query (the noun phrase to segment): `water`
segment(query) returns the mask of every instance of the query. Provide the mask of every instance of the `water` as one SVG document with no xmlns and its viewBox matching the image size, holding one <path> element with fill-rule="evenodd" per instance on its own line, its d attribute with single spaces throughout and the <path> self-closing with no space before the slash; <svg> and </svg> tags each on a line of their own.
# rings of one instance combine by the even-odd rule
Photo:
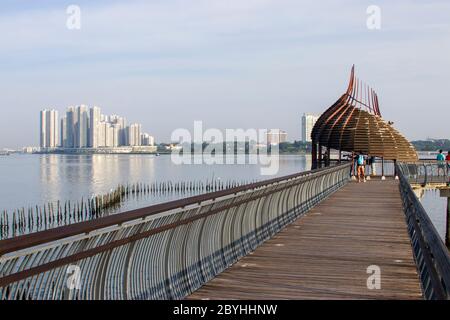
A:
<svg viewBox="0 0 450 320">
<path fill-rule="evenodd" d="M 279 170 L 275 176 L 261 176 L 260 165 L 176 165 L 172 163 L 170 155 L 162 155 L 158 157 L 153 155 L 55 155 L 30 155 L 14 154 L 0 157 L 0 211 L 7 210 L 10 214 L 14 210 L 24 207 L 42 206 L 50 202 L 78 201 L 90 198 L 94 195 L 104 194 L 115 188 L 120 184 L 147 183 L 158 181 L 210 181 L 218 178 L 224 181 L 248 182 L 258 180 L 262 180 L 304 171 L 311 167 L 311 156 L 291 155 L 280 155 Z M 426 190 L 420 198 L 424 206 L 441 237 L 445 239 L 446 199 L 440 197 L 438 191 Z M 109 212 L 121 212 L 188 196 L 184 194 L 171 193 L 157 196 L 153 195 L 131 198 Z"/>
<path fill-rule="evenodd" d="M 421 197 L 419 197 L 422 204 L 434 226 L 437 230 L 441 238 L 445 243 L 446 223 L 447 201 L 447 198 L 440 197 L 439 190 L 435 189 L 427 189 L 422 192 Z"/>
<path fill-rule="evenodd" d="M 298 156 L 284 155 L 280 156 L 278 173 L 273 176 L 262 176 L 260 170 L 261 166 L 252 164 L 235 165 L 175 165 L 171 160 L 170 155 L 155 156 L 151 155 L 59 155 L 55 154 L 41 155 L 26 155 L 16 154 L 0 158 L 0 210 L 6 210 L 10 211 L 18 208 L 41 205 L 51 202 L 79 201 L 97 195 L 108 193 L 112 189 L 116 188 L 118 184 L 137 183 L 150 183 L 156 181 L 210 181 L 216 179 L 228 181 L 246 182 L 271 178 L 309 170 L 311 163 L 311 156 Z M 149 196 L 136 198 L 124 203 L 117 212 L 125 211 L 183 197 L 181 194 L 168 194 L 160 196 Z"/>
</svg>

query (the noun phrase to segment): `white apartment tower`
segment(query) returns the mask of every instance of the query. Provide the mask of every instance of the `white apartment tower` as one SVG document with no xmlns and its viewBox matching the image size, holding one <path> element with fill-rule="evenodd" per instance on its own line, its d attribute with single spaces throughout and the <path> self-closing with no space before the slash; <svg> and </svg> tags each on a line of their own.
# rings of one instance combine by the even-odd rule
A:
<svg viewBox="0 0 450 320">
<path fill-rule="evenodd" d="M 130 124 L 130 125 L 127 129 L 127 137 L 128 139 L 127 144 L 130 146 L 140 146 L 141 144 L 141 125 L 136 123 L 132 124 Z"/>
<path fill-rule="evenodd" d="M 101 111 L 99 107 L 93 106 L 89 111 L 89 147 L 96 148 L 100 146 L 99 131 L 100 131 Z"/>
<path fill-rule="evenodd" d="M 274 145 L 276 145 L 280 143 L 283 143 L 287 141 L 287 134 L 286 132 L 282 130 L 277 129 L 275 130 L 269 130 L 267 133 L 267 144 Z"/>
<path fill-rule="evenodd" d="M 54 110 L 42 110 L 40 113 L 40 148 L 55 148 L 59 146 L 59 126 L 58 111 Z"/>
<path fill-rule="evenodd" d="M 105 130 L 105 147 L 113 147 L 114 145 L 114 130 L 113 126 L 109 123 L 106 123 Z"/>
<path fill-rule="evenodd" d="M 61 147 L 65 147 L 67 144 L 67 119 L 68 118 L 64 117 L 61 119 L 60 134 L 60 145 Z"/>
<path fill-rule="evenodd" d="M 108 123 L 104 121 L 99 122 L 98 135 L 99 142 L 98 143 L 98 147 L 106 147 L 106 130 Z"/>
<path fill-rule="evenodd" d="M 302 117 L 302 142 L 311 142 L 311 133 L 314 126 L 319 117 L 315 115 L 306 113 L 304 113 Z"/>
<path fill-rule="evenodd" d="M 77 116 L 75 108 L 72 106 L 68 107 L 68 108 L 66 112 L 66 139 L 64 143 L 63 142 L 63 147 L 68 148 L 74 148 L 75 144 L 75 128 L 77 120 Z"/>
<path fill-rule="evenodd" d="M 154 146 L 154 137 L 152 136 L 147 133 L 142 133 L 141 136 L 141 145 L 144 146 Z"/>
<path fill-rule="evenodd" d="M 88 147 L 88 130 L 89 126 L 88 121 L 88 110 L 87 106 L 83 105 L 81 105 L 77 107 L 77 118 L 75 134 L 75 147 L 79 148 L 83 148 Z"/>
</svg>

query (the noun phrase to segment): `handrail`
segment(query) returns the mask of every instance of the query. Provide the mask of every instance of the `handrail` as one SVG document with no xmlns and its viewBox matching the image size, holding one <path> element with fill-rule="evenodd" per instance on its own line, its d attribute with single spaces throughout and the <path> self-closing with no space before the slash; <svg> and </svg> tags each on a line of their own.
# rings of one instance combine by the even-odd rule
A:
<svg viewBox="0 0 450 320">
<path fill-rule="evenodd" d="M 434 160 L 420 160 L 422 161 L 410 162 L 403 162 L 398 164 L 398 166 L 409 183 L 422 185 L 424 186 L 428 184 L 450 184 L 450 170 L 449 165 L 445 162 L 441 162 Z"/>
<path fill-rule="evenodd" d="M 403 164 L 399 164 L 398 169 L 400 184 L 400 189 L 409 232 L 412 242 L 413 250 L 421 281 L 424 297 L 427 299 L 450 299 L 450 256 L 448 250 L 444 244 L 428 215 L 413 190 L 404 171 L 407 167 Z"/>
<path fill-rule="evenodd" d="M 350 163 L 342 165 L 286 176 L 231 189 L 175 201 L 100 219 L 45 231 L 2 241 L 3 255 L 0 259 L 0 299 L 140 299 L 177 299 L 187 295 L 279 231 L 349 181 Z M 82 275 L 80 290 L 67 289 L 65 285 L 70 275 L 67 270 L 73 264 L 80 267 Z"/>
<path fill-rule="evenodd" d="M 263 187 L 296 178 L 327 170 L 328 168 L 323 168 L 310 171 L 292 174 L 287 176 L 279 177 L 223 190 L 199 195 L 163 203 L 112 215 L 59 227 L 2 240 L 0 240 L 0 257 L 7 253 L 23 249 L 45 243 L 84 233 L 88 233 L 100 229 L 115 225 L 120 225 L 129 221 L 139 219 L 143 219 L 149 216 L 164 212 L 181 208 L 207 201 Z"/>
</svg>

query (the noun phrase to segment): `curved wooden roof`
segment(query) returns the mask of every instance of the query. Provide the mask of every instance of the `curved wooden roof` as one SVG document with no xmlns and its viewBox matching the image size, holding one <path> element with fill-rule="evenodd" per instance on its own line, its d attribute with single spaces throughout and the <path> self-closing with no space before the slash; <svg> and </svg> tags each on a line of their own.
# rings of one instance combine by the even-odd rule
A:
<svg viewBox="0 0 450 320">
<path fill-rule="evenodd" d="M 353 66 L 351 74 L 350 82 L 346 93 L 341 96 L 335 103 L 322 114 L 316 123 L 312 131 L 311 137 L 313 142 L 332 149 L 351 152 L 361 152 L 373 156 L 383 157 L 386 159 L 404 161 L 414 161 L 418 160 L 417 153 L 413 145 L 388 122 L 382 119 L 377 96 L 375 92 L 355 77 Z"/>
</svg>

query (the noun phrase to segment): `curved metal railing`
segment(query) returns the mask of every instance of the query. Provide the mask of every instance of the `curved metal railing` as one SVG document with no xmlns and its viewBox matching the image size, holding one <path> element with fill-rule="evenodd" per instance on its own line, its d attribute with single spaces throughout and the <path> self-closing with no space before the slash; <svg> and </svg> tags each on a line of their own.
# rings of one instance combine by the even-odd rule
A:
<svg viewBox="0 0 450 320">
<path fill-rule="evenodd" d="M 450 256 L 448 251 L 422 205 L 410 186 L 411 168 L 410 164 L 398 164 L 398 170 L 400 182 L 400 189 L 409 233 L 415 258 L 421 281 L 423 293 L 426 299 L 450 299 Z"/>
<path fill-rule="evenodd" d="M 427 160 L 428 161 L 408 162 L 403 162 L 398 164 L 399 170 L 400 168 L 404 176 L 408 181 L 411 184 L 427 185 L 428 184 L 445 184 L 450 183 L 450 170 L 449 166 L 446 162 L 442 162 Z"/>
<path fill-rule="evenodd" d="M 350 163 L 338 166 L 301 173 L 207 194 L 161 204 L 120 214 L 0 241 L 0 300 L 5 299 L 176 299 L 185 297 L 244 256 L 349 181 Z"/>
</svg>

